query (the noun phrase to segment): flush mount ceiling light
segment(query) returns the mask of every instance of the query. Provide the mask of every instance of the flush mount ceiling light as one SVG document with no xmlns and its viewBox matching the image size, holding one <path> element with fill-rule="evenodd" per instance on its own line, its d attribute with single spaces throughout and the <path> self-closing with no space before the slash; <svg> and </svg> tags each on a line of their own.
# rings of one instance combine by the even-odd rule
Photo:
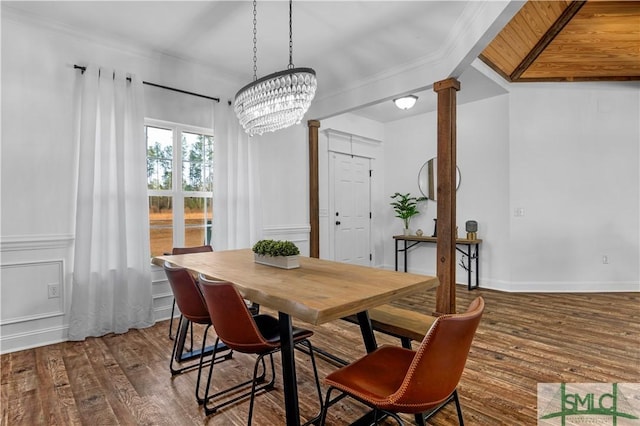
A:
<svg viewBox="0 0 640 426">
<path fill-rule="evenodd" d="M 295 68 L 293 64 L 292 21 L 292 0 L 289 1 L 289 64 L 286 70 L 273 73 L 259 79 L 257 77 L 257 59 L 256 0 L 253 0 L 253 54 L 254 70 L 253 81 L 238 91 L 235 97 L 234 109 L 240 123 L 246 132 L 251 136 L 285 128 L 300 122 L 315 95 L 317 84 L 315 72 L 312 68 Z"/>
<path fill-rule="evenodd" d="M 417 96 L 413 95 L 409 95 L 407 96 L 401 97 L 393 100 L 393 101 L 398 108 L 405 110 L 412 108 L 415 104 L 418 98 Z"/>
</svg>

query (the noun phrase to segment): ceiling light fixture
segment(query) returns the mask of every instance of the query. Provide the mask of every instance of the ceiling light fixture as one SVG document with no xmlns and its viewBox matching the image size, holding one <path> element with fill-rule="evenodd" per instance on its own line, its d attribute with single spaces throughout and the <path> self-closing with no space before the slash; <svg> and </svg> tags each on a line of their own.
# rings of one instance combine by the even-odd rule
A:
<svg viewBox="0 0 640 426">
<path fill-rule="evenodd" d="M 393 101 L 398 108 L 405 110 L 412 108 L 415 104 L 418 98 L 417 96 L 413 95 L 409 95 L 407 96 L 406 96 L 394 99 Z"/>
<path fill-rule="evenodd" d="M 234 109 L 240 123 L 246 132 L 251 136 L 285 128 L 300 122 L 315 95 L 317 84 L 315 72 L 312 68 L 295 68 L 293 64 L 292 20 L 292 0 L 289 1 L 289 64 L 286 70 L 273 73 L 259 79 L 257 77 L 257 25 L 256 0 L 253 0 L 253 54 L 254 70 L 253 81 L 238 91 L 235 97 Z"/>
</svg>

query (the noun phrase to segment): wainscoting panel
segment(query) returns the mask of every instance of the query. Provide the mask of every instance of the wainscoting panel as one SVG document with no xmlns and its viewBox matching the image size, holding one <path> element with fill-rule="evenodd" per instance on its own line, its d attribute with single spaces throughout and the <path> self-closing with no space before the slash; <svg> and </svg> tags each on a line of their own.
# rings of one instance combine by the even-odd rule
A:
<svg viewBox="0 0 640 426">
<path fill-rule="evenodd" d="M 173 304 L 173 294 L 163 268 L 155 265 L 151 265 L 152 279 L 152 291 L 153 303 L 154 319 L 156 322 L 170 318 Z M 179 312 L 176 307 L 176 314 L 179 314 Z"/>
<path fill-rule="evenodd" d="M 306 224 L 301 225 L 263 227 L 263 239 L 283 240 L 287 240 L 292 242 L 299 248 L 301 255 L 308 256 L 310 251 L 309 237 L 310 231 L 310 225 Z"/>
<path fill-rule="evenodd" d="M 65 315 L 65 307 L 64 261 L 60 260 L 7 264 L 2 264 L 1 269 L 2 294 L 0 324 L 1 325 Z M 50 287 L 55 289 L 53 297 L 49 297 Z"/>
<path fill-rule="evenodd" d="M 2 236 L 0 248 L 2 255 L 0 267 L 0 298 L 1 302 L 0 329 L 0 353 L 6 353 L 67 340 L 68 316 L 70 297 L 71 275 L 73 262 L 72 253 L 73 236 L 67 234 L 57 235 L 36 235 Z"/>
</svg>

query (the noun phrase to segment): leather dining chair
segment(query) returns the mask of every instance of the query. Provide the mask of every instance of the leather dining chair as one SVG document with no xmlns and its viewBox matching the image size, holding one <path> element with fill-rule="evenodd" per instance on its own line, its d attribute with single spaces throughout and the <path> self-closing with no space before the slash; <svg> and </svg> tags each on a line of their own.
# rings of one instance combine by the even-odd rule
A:
<svg viewBox="0 0 640 426">
<path fill-rule="evenodd" d="M 178 255 L 196 253 L 209 252 L 213 252 L 213 247 L 210 245 L 201 245 L 203 246 L 181 247 L 173 247 L 171 255 Z M 175 312 L 175 297 L 172 306 L 171 317 L 169 327 L 169 338 L 173 339 L 172 331 Z M 250 307 L 250 311 L 254 314 L 258 314 L 259 310 L 259 304 L 251 302 Z"/>
<path fill-rule="evenodd" d="M 273 362 L 273 354 L 281 350 L 281 339 L 278 319 L 269 315 L 262 314 L 254 316 L 249 312 L 241 295 L 232 283 L 224 281 L 213 281 L 199 275 L 199 284 L 211 317 L 212 324 L 219 339 L 230 348 L 237 352 L 258 355 L 254 365 L 251 391 L 232 399 L 221 402 L 211 406 L 206 404 L 220 395 L 224 391 L 209 395 L 214 364 L 211 364 L 206 386 L 205 399 L 205 411 L 206 415 L 212 414 L 218 409 L 250 395 L 250 401 L 247 425 L 251 425 L 255 394 L 262 390 L 268 391 L 273 389 L 275 380 L 275 370 Z M 293 335 L 294 347 L 310 355 L 320 406 L 322 410 L 322 394 L 312 346 L 308 339 L 313 335 L 313 331 L 293 326 Z M 264 359 L 268 355 L 270 363 L 271 378 L 268 383 L 256 377 L 260 364 L 264 367 Z M 307 350 L 300 349 L 299 345 L 306 346 Z"/>
<path fill-rule="evenodd" d="M 179 358 L 178 336 L 174 341 L 170 362 L 170 369 L 172 376 L 179 374 L 188 370 L 198 368 L 197 382 L 195 391 L 196 399 L 201 404 L 204 400 L 204 396 L 200 396 L 200 386 L 203 366 L 223 358 L 227 359 L 231 357 L 231 353 L 226 353 L 217 359 L 215 353 L 206 364 L 204 360 L 206 353 L 205 349 L 208 332 L 211 326 L 211 319 L 202 295 L 193 275 L 187 270 L 183 268 L 173 266 L 168 262 L 164 262 L 164 269 L 173 292 L 175 301 L 181 313 L 178 324 L 178 329 L 181 328 L 183 321 L 189 321 L 193 324 L 200 324 L 205 326 L 203 333 L 202 344 L 200 349 L 199 360 L 180 367 L 176 367 L 176 358 Z"/>
<path fill-rule="evenodd" d="M 213 252 L 213 249 L 211 245 L 201 245 L 203 246 L 183 247 L 173 247 L 171 254 L 174 255 L 188 254 L 192 253 L 209 252 Z M 170 321 L 169 326 L 169 338 L 173 339 L 172 331 L 175 312 L 175 304 L 176 306 L 175 297 L 172 306 Z"/>
<path fill-rule="evenodd" d="M 425 425 L 424 413 L 439 408 L 451 401 L 455 402 L 460 426 L 464 424 L 457 391 L 457 387 L 465 366 L 472 341 L 484 310 L 484 299 L 478 296 L 469 306 L 465 313 L 444 315 L 437 318 L 416 350 L 384 345 L 354 362 L 331 373 L 325 379 L 325 383 L 329 385 L 327 392 L 322 415 L 321 424 L 325 424 L 328 408 L 345 396 L 349 396 L 374 409 L 374 417 L 377 425 L 378 415 L 382 413 L 389 415 L 402 425 L 403 423 L 398 413 L 415 414 L 416 423 Z M 331 401 L 331 393 L 336 390 L 342 393 Z"/>
</svg>

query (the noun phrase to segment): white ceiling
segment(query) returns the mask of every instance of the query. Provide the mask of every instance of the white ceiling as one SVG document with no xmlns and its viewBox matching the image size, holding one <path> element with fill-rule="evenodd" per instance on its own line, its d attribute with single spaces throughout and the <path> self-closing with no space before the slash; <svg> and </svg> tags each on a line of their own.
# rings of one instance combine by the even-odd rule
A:
<svg viewBox="0 0 640 426">
<path fill-rule="evenodd" d="M 352 111 L 383 122 L 425 111 L 427 95 L 433 82 L 461 73 L 508 20 L 517 9 L 510 8 L 511 1 L 314 1 L 296 0 L 293 5 L 293 58 L 295 66 L 315 68 L 319 83 L 316 99 L 320 102 L 317 118 L 330 112 Z M 251 81 L 253 72 L 253 14 L 251 1 L 2 1 L 2 10 L 25 15 L 90 36 L 199 63 L 213 68 L 223 77 L 237 82 L 238 88 Z M 288 64 L 288 1 L 259 1 L 257 7 L 258 77 L 286 68 Z M 399 94 L 413 92 L 421 96 L 415 109 L 408 111 L 396 110 L 389 100 Z M 505 91 L 473 69 L 469 80 L 487 86 L 470 97 L 486 95 L 487 88 L 501 92 Z M 430 69 L 440 74 L 429 75 Z M 424 96 L 418 92 L 427 89 Z"/>
</svg>

